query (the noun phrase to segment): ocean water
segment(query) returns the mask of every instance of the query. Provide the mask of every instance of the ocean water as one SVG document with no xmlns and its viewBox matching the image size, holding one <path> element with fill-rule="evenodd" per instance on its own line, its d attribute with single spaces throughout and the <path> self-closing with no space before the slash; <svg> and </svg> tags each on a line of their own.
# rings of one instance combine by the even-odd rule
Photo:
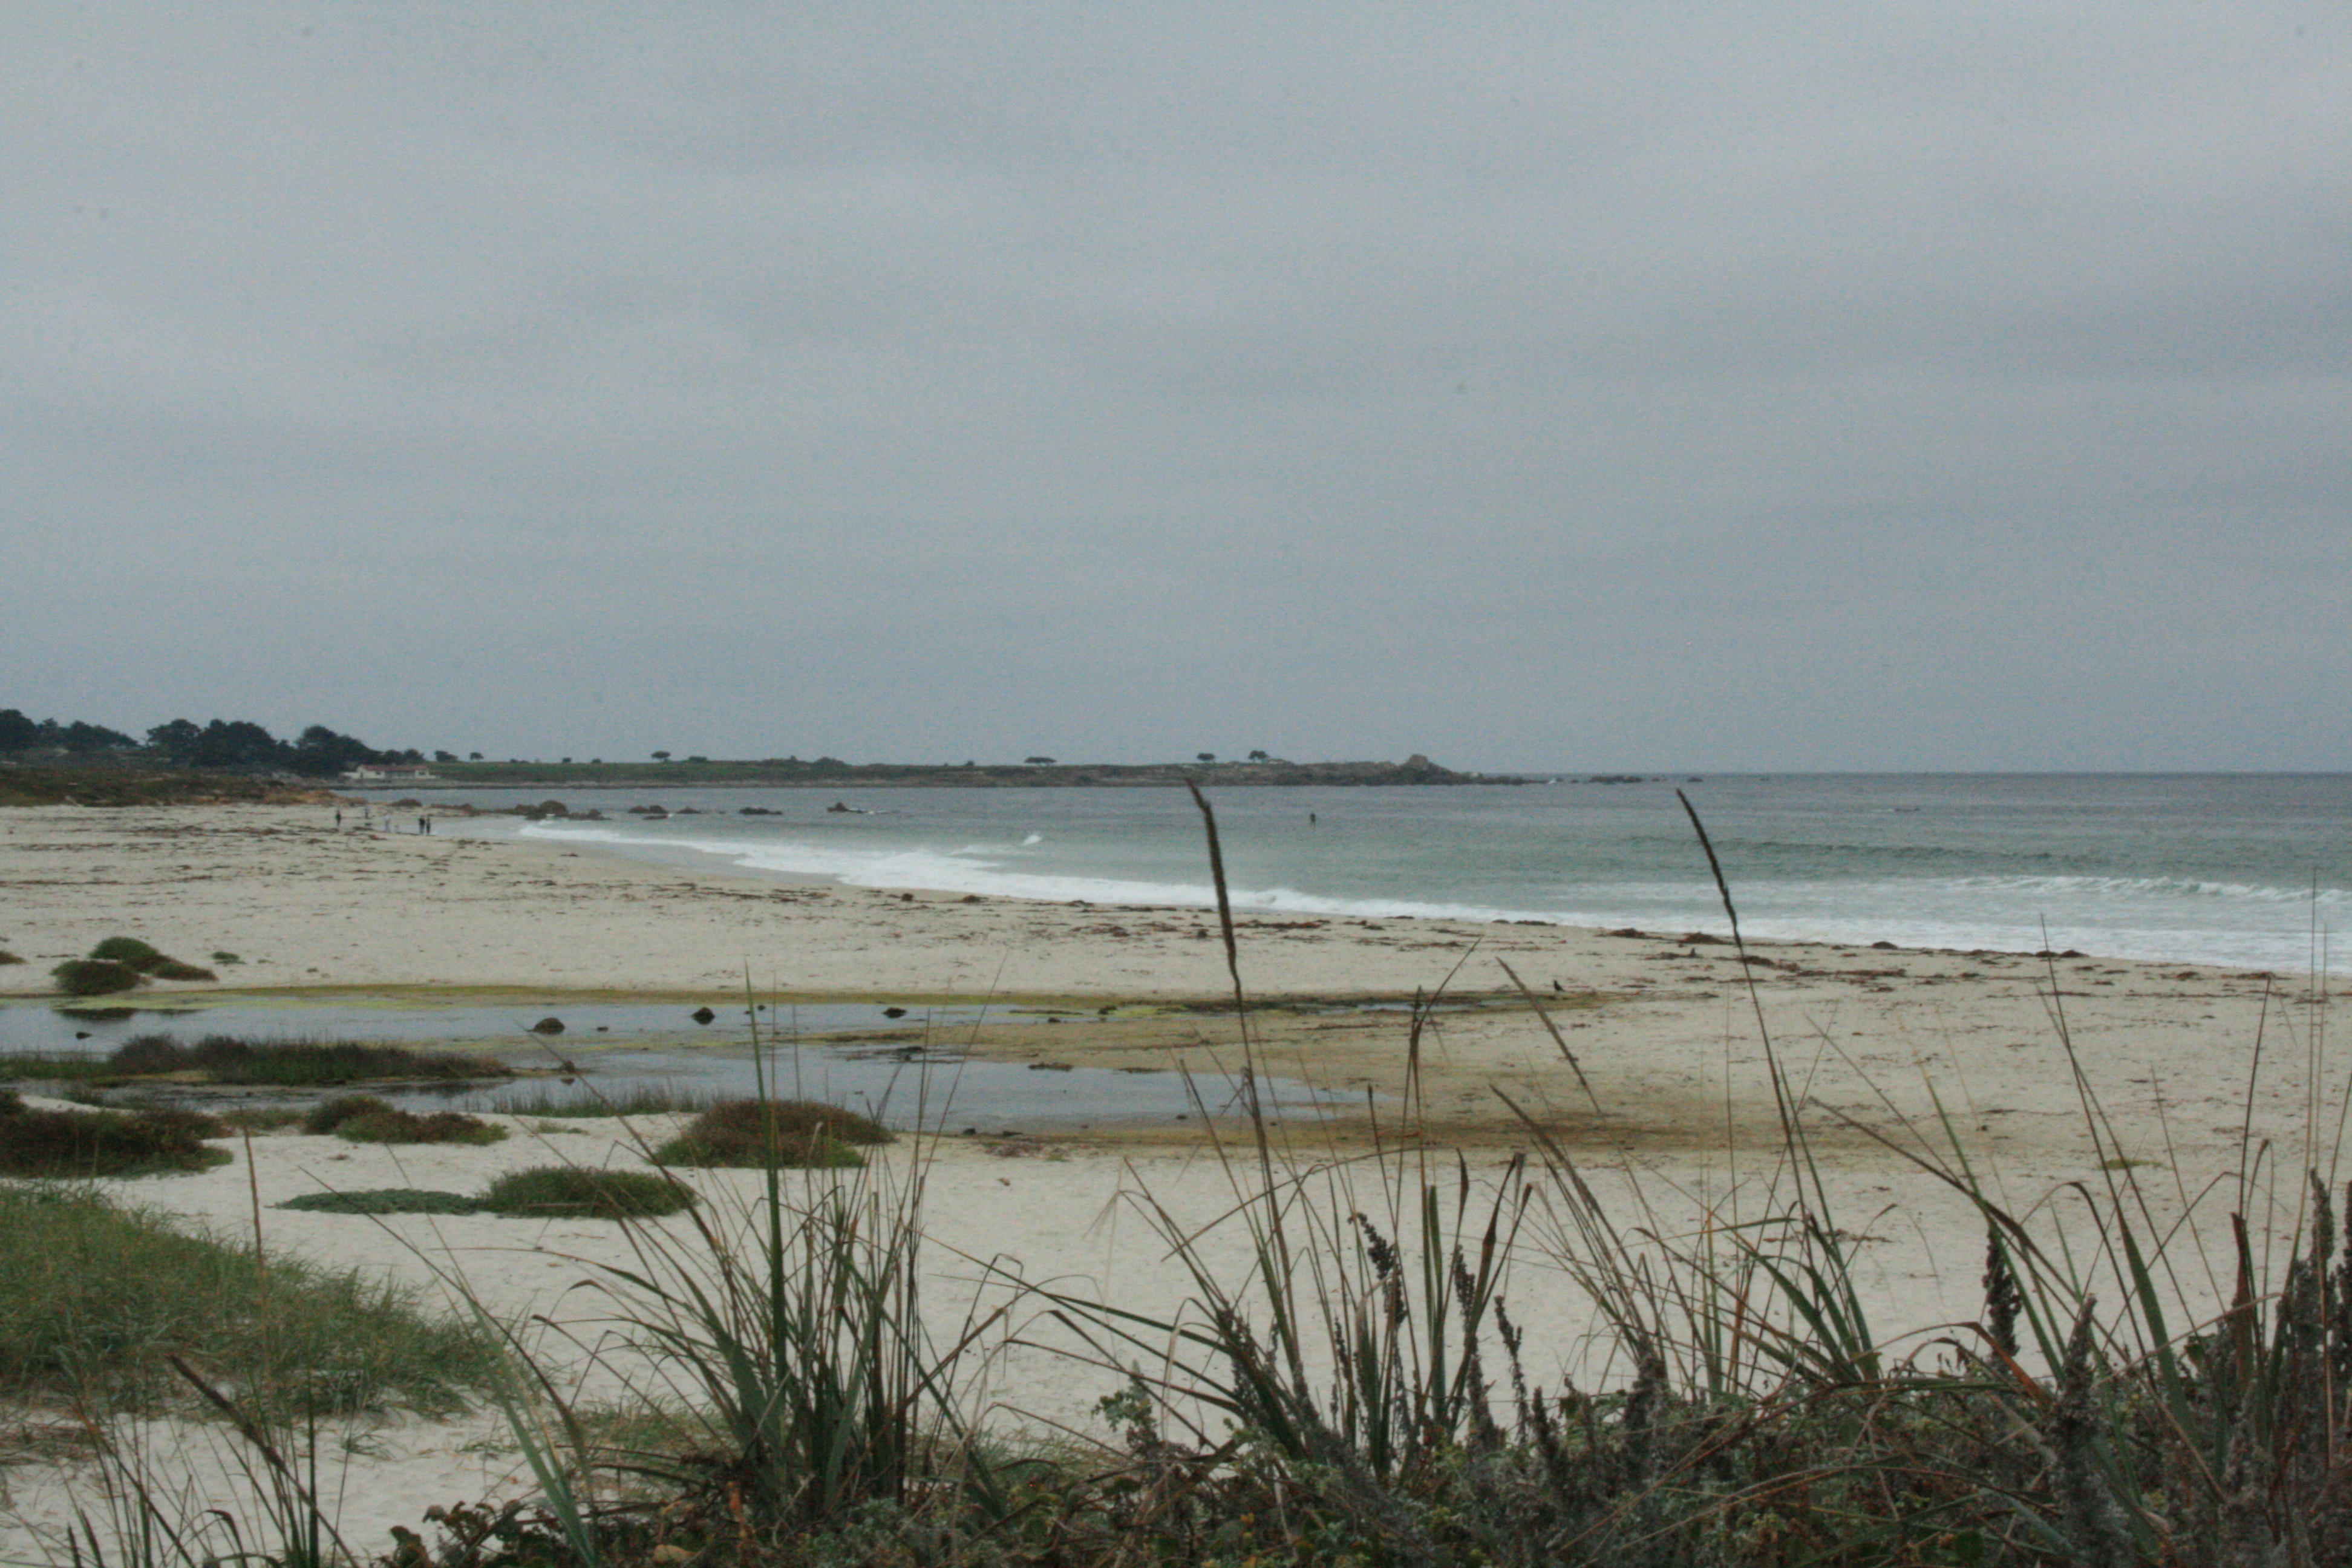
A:
<svg viewBox="0 0 2352 1568">
<path fill-rule="evenodd" d="M 2352 774 L 2297 775 L 1740 775 L 1609 784 L 1567 780 L 1510 787 L 1212 790 L 1235 904 L 1249 910 L 1307 914 L 1511 919 L 1680 931 L 1725 926 L 1705 855 L 1675 792 L 1684 789 L 1707 826 L 1748 936 L 1963 949 L 2073 948 L 2105 956 L 2270 969 L 2285 975 L 2352 969 L 2341 928 L 2352 901 Z M 569 791 L 568 805 L 604 812 L 604 822 L 440 819 L 436 832 L 520 837 L 627 857 L 800 881 L 933 889 L 1015 899 L 1198 906 L 1214 901 L 1198 814 L 1182 791 L 1113 789 L 630 790 Z M 501 806 L 566 791 L 436 793 L 432 802 Z M 650 804 L 693 813 L 649 822 L 625 810 Z"/>
</svg>

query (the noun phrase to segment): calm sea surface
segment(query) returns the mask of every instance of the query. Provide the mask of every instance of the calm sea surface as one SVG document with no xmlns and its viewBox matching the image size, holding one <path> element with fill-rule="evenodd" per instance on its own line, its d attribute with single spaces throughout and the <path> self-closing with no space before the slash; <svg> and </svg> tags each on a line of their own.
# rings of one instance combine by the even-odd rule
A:
<svg viewBox="0 0 2352 1568">
<path fill-rule="evenodd" d="M 2109 956 L 2263 967 L 2287 974 L 2352 969 L 2352 944 L 2337 940 L 2352 895 L 2352 774 L 2305 775 L 1748 775 L 1609 785 L 1579 782 L 1462 788 L 1212 789 L 1236 902 L 1260 911 L 1542 920 L 1676 931 L 1723 926 L 1706 861 L 1672 787 L 1685 788 L 1711 832 L 1748 935 L 1952 948 L 2037 949 L 2046 944 Z M 1213 901 L 1198 815 L 1180 790 L 573 790 L 566 804 L 606 814 L 602 823 L 439 820 L 436 831 L 567 843 L 602 852 L 801 881 L 947 889 L 1019 899 L 1197 905 Z M 486 808 L 565 794 L 540 790 L 435 792 L 431 807 L 462 799 Z M 654 821 L 624 815 L 630 805 L 660 805 L 679 815 Z"/>
</svg>

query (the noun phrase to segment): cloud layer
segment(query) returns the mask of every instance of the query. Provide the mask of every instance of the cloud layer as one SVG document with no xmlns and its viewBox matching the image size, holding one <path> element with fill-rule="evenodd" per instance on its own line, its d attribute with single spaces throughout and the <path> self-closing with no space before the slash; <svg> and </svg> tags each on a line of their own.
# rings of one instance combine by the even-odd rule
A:
<svg viewBox="0 0 2352 1568">
<path fill-rule="evenodd" d="M 493 754 L 1147 758 L 1263 746 L 1292 757 L 1430 754 L 1465 767 L 2352 768 L 2352 24 L 2321 5 L 1486 6 L 1465 17 L 1350 3 L 1130 8 L 874 4 L 809 17 L 778 7 L 17 6 L 0 22 L 0 134 L 12 149 L 0 329 L 8 569 L 0 574 L 0 703 L 130 727 L 217 714 Z"/>
</svg>

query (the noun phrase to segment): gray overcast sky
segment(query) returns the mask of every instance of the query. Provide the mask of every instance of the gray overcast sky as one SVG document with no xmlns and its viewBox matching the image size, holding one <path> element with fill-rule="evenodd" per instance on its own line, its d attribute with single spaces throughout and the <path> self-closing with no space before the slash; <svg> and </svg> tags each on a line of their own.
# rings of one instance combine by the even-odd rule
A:
<svg viewBox="0 0 2352 1568">
<path fill-rule="evenodd" d="M 374 742 L 522 756 L 839 755 L 857 760 L 1158 759 L 1193 752 L 1434 758 L 1468 768 L 2352 768 L 2352 13 L 2340 3 L 1370 5 L 1356 0 L 1241 5 L 39 5 L 0 11 L 0 705 L 139 731 L 173 716 L 328 723 Z"/>
</svg>

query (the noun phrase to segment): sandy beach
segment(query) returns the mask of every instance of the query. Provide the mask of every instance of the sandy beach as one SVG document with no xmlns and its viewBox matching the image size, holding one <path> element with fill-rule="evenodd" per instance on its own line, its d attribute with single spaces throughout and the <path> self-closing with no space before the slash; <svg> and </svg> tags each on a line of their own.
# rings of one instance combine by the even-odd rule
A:
<svg viewBox="0 0 2352 1568">
<path fill-rule="evenodd" d="M 1863 1130 L 1907 1147 L 1958 1144 L 2018 1213 L 2103 1175 L 2083 1109 L 2088 1088 L 2122 1157 L 2145 1163 L 2175 1211 L 2236 1164 L 2244 1134 L 2273 1142 L 2274 1169 L 2329 1168 L 2336 1120 L 2316 1010 L 2299 978 L 2066 957 L 1790 945 L 1751 947 L 1746 966 L 1727 944 L 1548 927 L 1385 920 L 1248 918 L 1238 932 L 1251 1047 L 1269 1070 L 1349 1092 L 1345 1110 L 1295 1116 L 1276 1129 L 1278 1166 L 1292 1172 L 1350 1172 L 1367 1209 L 1381 1188 L 1364 1153 L 1380 1135 L 1486 1193 L 1542 1138 L 1580 1164 L 1612 1207 L 1672 1236 L 1788 1190 L 1769 1059 L 1778 1059 L 1884 1333 L 1921 1332 L 1975 1312 L 1984 1226 L 1968 1203 Z M 926 892 L 795 886 L 680 871 L 531 843 L 338 831 L 324 807 L 194 807 L 0 812 L 0 945 L 26 962 L 0 969 L 0 995 L 37 1003 L 51 964 L 121 932 L 189 959 L 236 951 L 235 985 L 261 991 L 478 992 L 561 1003 L 593 994 L 740 999 L 746 977 L 762 995 L 916 1001 L 990 997 L 1041 1009 L 975 1034 L 973 1051 L 1013 1060 L 1231 1069 L 1244 1050 L 1213 914 L 1194 910 L 1031 904 Z M 934 1310 L 950 1321 L 1016 1274 L 1172 1313 L 1190 1286 L 1146 1221 L 1143 1194 L 1190 1226 L 1229 1210 L 1237 1187 L 1197 1123 L 1023 1140 L 904 1139 L 883 1158 L 897 1180 L 923 1172 Z M 253 1158 L 203 1175 L 121 1184 L 133 1198 L 233 1237 L 250 1237 L 257 1182 L 269 1246 L 439 1288 L 454 1270 L 499 1313 L 595 1317 L 585 1262 L 622 1257 L 617 1226 L 469 1218 L 376 1222 L 267 1208 L 299 1191 L 399 1185 L 467 1189 L 516 1164 L 643 1163 L 610 1123 L 524 1124 L 488 1149 L 393 1151 L 285 1134 L 255 1140 Z M 430 1501 L 511 1493 L 524 1483 L 481 1422 L 425 1423 L 390 1416 L 346 1484 L 352 1538 L 373 1542 Z M 982 1395 L 1000 1425 L 1086 1428 L 1112 1376 L 1031 1344 L 1004 1349 Z M 1543 1245 L 1532 1245 L 1511 1290 L 1540 1376 L 1598 1376 L 1590 1309 Z M 54 1525 L 72 1471 L 28 1460 L 0 1466 L 10 1507 Z M 1485 1004 L 1436 1013 L 1412 1047 L 1405 1012 L 1321 1005 L 1438 992 Z M 1507 962 L 1543 1000 L 1575 1067 L 1503 973 Z M 23 1525 L 0 1535 L 0 1558 L 38 1560 Z M 697 1175 L 719 1201 L 746 1190 L 733 1173 Z M 2197 1228 L 2226 1223 L 2227 1198 L 2200 1207 Z M 1210 1245 L 1237 1270 L 1244 1256 L 1237 1236 Z M 2210 1305 L 2212 1279 L 2183 1279 L 2183 1293 Z M 1009 1322 L 1031 1322 L 1037 1303 L 1014 1300 Z"/>
</svg>

